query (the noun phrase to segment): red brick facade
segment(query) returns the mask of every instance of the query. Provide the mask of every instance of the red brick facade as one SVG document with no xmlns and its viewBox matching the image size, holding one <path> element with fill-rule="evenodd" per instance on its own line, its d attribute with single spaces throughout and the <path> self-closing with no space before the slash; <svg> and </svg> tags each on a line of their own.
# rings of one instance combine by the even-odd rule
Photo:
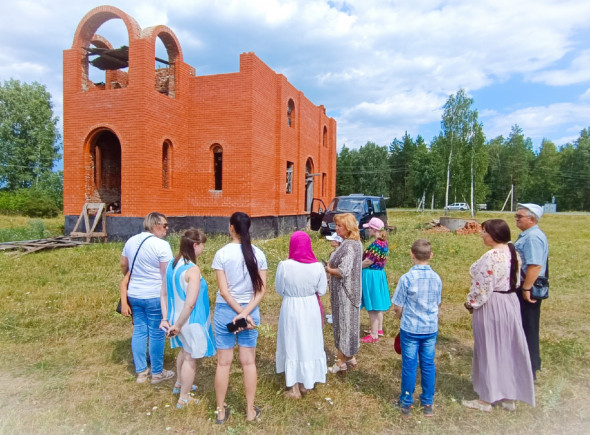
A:
<svg viewBox="0 0 590 435">
<path fill-rule="evenodd" d="M 240 55 L 240 72 L 197 77 L 194 68 L 183 62 L 181 46 L 173 32 L 164 26 L 141 29 L 134 19 L 117 8 L 102 6 L 91 10 L 78 25 L 72 47 L 64 52 L 64 215 L 74 216 L 80 213 L 85 202 L 120 203 L 120 217 L 142 217 L 155 209 L 169 216 L 228 216 L 236 210 L 244 211 L 254 217 L 273 216 L 301 216 L 307 214 L 306 181 L 313 180 L 313 197 L 321 198 L 326 203 L 334 196 L 336 167 L 336 121 L 326 115 L 324 107 L 314 105 L 281 74 L 277 74 L 251 52 Z M 96 84 L 89 80 L 88 47 L 112 48 L 108 40 L 95 33 L 104 22 L 114 18 L 122 19 L 129 36 L 128 69 L 106 71 L 104 83 Z M 168 54 L 169 68 L 155 68 L 155 49 L 157 37 L 161 40 Z M 292 193 L 287 193 L 287 168 L 292 165 Z"/>
</svg>

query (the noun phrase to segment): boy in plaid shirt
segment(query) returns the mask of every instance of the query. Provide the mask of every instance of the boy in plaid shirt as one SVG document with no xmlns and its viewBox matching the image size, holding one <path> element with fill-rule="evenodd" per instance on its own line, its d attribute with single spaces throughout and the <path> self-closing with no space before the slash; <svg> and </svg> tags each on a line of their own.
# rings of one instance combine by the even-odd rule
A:
<svg viewBox="0 0 590 435">
<path fill-rule="evenodd" d="M 411 253 L 414 266 L 405 274 L 400 279 L 392 299 L 395 314 L 401 319 L 400 326 L 400 338 L 402 354 L 401 394 L 397 403 L 403 415 L 409 416 L 413 401 L 413 395 L 415 388 L 418 359 L 420 364 L 422 393 L 420 399 L 424 415 L 430 417 L 434 415 L 432 406 L 435 387 L 435 349 L 438 331 L 438 316 L 439 306 L 441 302 L 442 282 L 439 276 L 431 268 L 429 263 L 433 255 L 430 242 L 423 239 L 418 239 L 412 244 Z"/>
</svg>

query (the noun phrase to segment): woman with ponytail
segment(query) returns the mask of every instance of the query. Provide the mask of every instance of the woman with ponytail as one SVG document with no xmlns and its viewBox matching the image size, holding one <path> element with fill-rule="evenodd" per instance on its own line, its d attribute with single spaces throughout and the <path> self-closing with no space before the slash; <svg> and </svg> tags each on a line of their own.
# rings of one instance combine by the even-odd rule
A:
<svg viewBox="0 0 590 435">
<path fill-rule="evenodd" d="M 515 292 L 518 286 L 520 260 L 512 244 L 508 225 L 503 219 L 492 219 L 482 223 L 482 237 L 484 244 L 491 248 L 477 261 L 470 268 L 472 283 L 465 306 L 473 316 L 472 323 L 474 338 L 472 373 L 473 388 L 478 395 L 479 399 L 462 402 L 464 406 L 486 412 L 491 412 L 493 403 L 501 404 L 503 410 L 512 411 L 516 410 L 515 399 L 535 406 L 534 382 L 531 370 L 523 370 L 523 367 L 531 367 L 527 344 L 522 325 L 519 302 Z"/>
<path fill-rule="evenodd" d="M 268 268 L 266 258 L 263 252 L 251 243 L 250 231 L 251 219 L 246 213 L 236 212 L 230 217 L 229 233 L 232 240 L 215 254 L 212 267 L 215 271 L 219 290 L 217 294 L 214 318 L 215 339 L 218 351 L 215 385 L 217 406 L 217 424 L 225 423 L 230 414 L 230 409 L 225 402 L 229 379 L 231 364 L 233 360 L 236 341 L 238 346 L 238 355 L 243 372 L 246 401 L 246 421 L 256 420 L 260 414 L 260 409 L 254 405 L 257 383 L 257 371 L 255 361 L 258 332 L 256 328 L 260 321 L 259 304 L 266 290 L 266 272 Z M 230 332 L 229 324 L 238 325 L 246 319 L 247 327 L 238 327 L 235 332 Z"/>
<path fill-rule="evenodd" d="M 193 384 L 196 372 L 196 359 L 215 355 L 215 347 L 211 323 L 209 301 L 206 282 L 201 275 L 200 268 L 196 265 L 197 259 L 203 251 L 206 240 L 206 236 L 203 231 L 196 229 L 189 229 L 181 236 L 179 253 L 169 263 L 166 270 L 166 279 L 161 291 L 161 302 L 163 318 L 160 325 L 171 339 L 171 348 L 181 347 L 180 352 L 177 357 L 177 380 L 173 392 L 180 396 L 176 407 L 180 409 L 189 404 L 189 393 L 197 389 Z"/>
</svg>

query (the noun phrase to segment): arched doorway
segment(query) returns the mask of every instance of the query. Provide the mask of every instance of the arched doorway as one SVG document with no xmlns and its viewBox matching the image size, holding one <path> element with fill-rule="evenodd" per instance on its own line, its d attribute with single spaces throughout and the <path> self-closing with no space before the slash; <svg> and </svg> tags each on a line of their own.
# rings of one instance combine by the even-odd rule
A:
<svg viewBox="0 0 590 435">
<path fill-rule="evenodd" d="M 87 168 L 86 202 L 101 202 L 106 204 L 108 212 L 121 213 L 121 145 L 117 136 L 112 131 L 104 129 L 97 132 L 91 137 L 88 151 L 88 155 L 90 164 Z"/>
</svg>

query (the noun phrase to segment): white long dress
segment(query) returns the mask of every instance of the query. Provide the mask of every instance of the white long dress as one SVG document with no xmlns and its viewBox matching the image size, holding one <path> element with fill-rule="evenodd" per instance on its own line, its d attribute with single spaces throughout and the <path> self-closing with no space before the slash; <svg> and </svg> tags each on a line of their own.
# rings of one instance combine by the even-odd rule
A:
<svg viewBox="0 0 590 435">
<path fill-rule="evenodd" d="M 286 260 L 279 263 L 275 279 L 276 292 L 283 297 L 279 319 L 276 356 L 276 373 L 285 373 L 286 386 L 291 387 L 297 383 L 301 383 L 308 389 L 313 388 L 316 382 L 326 383 L 327 363 L 324 345 L 322 327 L 322 316 L 316 294 L 325 295 L 327 288 L 327 282 L 326 273 L 321 263 L 301 263 L 294 260 Z"/>
</svg>

